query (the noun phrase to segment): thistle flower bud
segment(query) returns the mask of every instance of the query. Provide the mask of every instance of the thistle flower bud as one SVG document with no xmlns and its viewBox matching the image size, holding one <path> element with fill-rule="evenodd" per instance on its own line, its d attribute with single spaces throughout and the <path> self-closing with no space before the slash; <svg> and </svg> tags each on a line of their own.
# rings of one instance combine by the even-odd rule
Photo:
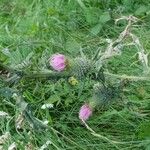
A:
<svg viewBox="0 0 150 150">
<path fill-rule="evenodd" d="M 74 86 L 78 84 L 78 80 L 74 77 L 73 76 L 69 78 L 68 81 L 70 84 Z"/>
<path fill-rule="evenodd" d="M 59 72 L 64 70 L 67 66 L 67 60 L 65 56 L 61 54 L 55 54 L 51 56 L 49 60 L 50 65 L 54 70 L 59 71 Z"/>
<path fill-rule="evenodd" d="M 79 114 L 79 119 L 84 120 L 82 121 L 86 121 L 88 118 L 89 120 L 89 118 L 92 114 L 92 109 L 88 104 L 84 104 L 80 109 Z"/>
</svg>

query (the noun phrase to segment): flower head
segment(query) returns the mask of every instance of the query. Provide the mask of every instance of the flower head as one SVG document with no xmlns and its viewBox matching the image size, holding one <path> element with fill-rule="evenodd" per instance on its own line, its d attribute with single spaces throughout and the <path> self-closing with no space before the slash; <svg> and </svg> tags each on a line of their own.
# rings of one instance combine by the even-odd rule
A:
<svg viewBox="0 0 150 150">
<path fill-rule="evenodd" d="M 67 64 L 67 60 L 63 54 L 55 54 L 51 56 L 49 60 L 50 64 L 50 65 L 54 70 L 58 71 L 62 71 L 66 68 Z"/>
<path fill-rule="evenodd" d="M 69 78 L 68 81 L 70 84 L 74 86 L 78 84 L 78 80 L 74 77 L 73 76 Z"/>
<path fill-rule="evenodd" d="M 84 120 L 82 121 L 86 121 L 92 114 L 92 109 L 88 104 L 84 104 L 80 109 L 79 114 L 79 119 Z"/>
</svg>

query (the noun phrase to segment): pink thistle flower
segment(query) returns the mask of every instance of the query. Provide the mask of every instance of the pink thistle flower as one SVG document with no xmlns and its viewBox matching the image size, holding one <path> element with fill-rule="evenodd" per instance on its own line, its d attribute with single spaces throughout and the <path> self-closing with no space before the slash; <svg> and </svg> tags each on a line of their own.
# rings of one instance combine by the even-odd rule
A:
<svg viewBox="0 0 150 150">
<path fill-rule="evenodd" d="M 92 114 L 92 109 L 88 104 L 84 104 L 80 109 L 79 114 L 79 119 L 84 120 L 82 121 L 86 121 Z"/>
<path fill-rule="evenodd" d="M 50 64 L 50 65 L 54 70 L 58 71 L 62 71 L 66 68 L 67 64 L 67 61 L 64 55 L 62 54 L 55 54 L 51 56 L 49 60 Z"/>
</svg>

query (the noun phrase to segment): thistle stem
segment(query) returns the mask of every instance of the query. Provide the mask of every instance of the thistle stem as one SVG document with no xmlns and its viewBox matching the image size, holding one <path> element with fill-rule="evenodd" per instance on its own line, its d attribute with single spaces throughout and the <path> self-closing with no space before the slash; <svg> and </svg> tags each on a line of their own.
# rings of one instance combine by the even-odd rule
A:
<svg viewBox="0 0 150 150">
<path fill-rule="evenodd" d="M 66 78 L 71 76 L 69 72 L 46 72 L 48 73 L 42 72 L 28 72 L 28 73 L 24 71 L 17 70 L 7 66 L 0 62 L 0 69 L 3 69 L 13 73 L 15 73 L 23 77 L 24 78 L 49 78 L 53 79 L 60 78 Z M 150 81 L 150 77 L 144 76 L 129 76 L 125 74 L 123 75 L 113 74 L 108 72 L 104 72 L 105 75 L 110 76 L 116 78 L 124 79 L 128 79 L 134 81 L 140 81 L 138 80 L 145 81 Z"/>
<path fill-rule="evenodd" d="M 124 79 L 128 79 L 134 81 L 140 81 L 138 80 L 145 81 L 150 81 L 150 77 L 142 76 L 129 76 L 125 74 L 123 75 L 113 74 L 108 72 L 104 72 L 105 75 L 110 76 L 116 78 Z"/>
<path fill-rule="evenodd" d="M 23 78 L 53 78 L 51 79 L 60 78 L 64 78 L 69 77 L 69 74 L 66 72 L 61 73 L 63 72 L 59 73 L 60 72 L 52 72 L 48 73 L 42 72 L 34 72 L 32 73 L 28 73 L 24 74 Z"/>
<path fill-rule="evenodd" d="M 39 71 L 33 72 L 26 72 L 21 70 L 17 70 L 8 66 L 3 64 L 3 63 L 0 62 L 0 70 L 7 70 L 8 72 L 15 73 L 19 75 L 24 78 L 53 78 L 51 79 L 60 78 L 65 78 L 70 76 L 68 72 L 60 72 L 62 73 L 58 72 L 40 72 L 42 71 L 38 72 Z"/>
</svg>

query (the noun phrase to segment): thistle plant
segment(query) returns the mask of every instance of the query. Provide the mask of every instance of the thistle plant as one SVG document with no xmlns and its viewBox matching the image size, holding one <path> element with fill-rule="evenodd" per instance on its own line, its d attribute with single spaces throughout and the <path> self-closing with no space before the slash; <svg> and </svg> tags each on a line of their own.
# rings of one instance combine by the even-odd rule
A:
<svg viewBox="0 0 150 150">
<path fill-rule="evenodd" d="M 71 66 L 70 73 L 74 76 L 80 79 L 84 78 L 86 76 L 90 73 L 93 66 L 93 62 L 89 59 L 88 59 L 85 57 L 78 57 L 74 59 L 71 61 Z"/>
<path fill-rule="evenodd" d="M 100 74 L 109 78 L 114 77 L 118 78 L 122 80 L 126 79 L 138 81 L 139 80 L 150 80 L 148 75 L 150 70 L 148 59 L 148 55 L 145 51 L 137 36 L 132 33 L 131 27 L 139 20 L 133 16 L 124 17 L 124 16 L 116 20 L 116 23 L 121 20 L 126 20 L 127 24 L 124 30 L 120 33 L 118 37 L 114 40 L 107 39 L 108 46 L 107 46 L 105 51 L 100 51 L 100 49 L 96 52 L 93 58 L 89 58 L 83 55 L 75 58 L 67 57 L 65 55 L 57 53 L 52 55 L 48 60 L 50 68 L 49 72 L 31 71 L 27 72 L 21 69 L 21 67 L 16 67 L 14 68 L 10 66 L 4 64 L 0 62 L 1 70 L 5 70 L 11 74 L 10 78 L 5 80 L 5 76 L 0 77 L 7 82 L 12 82 L 10 83 L 17 84 L 13 81 L 19 82 L 22 78 L 32 78 L 58 79 L 65 78 L 69 79 L 69 83 L 75 86 L 81 83 L 83 79 L 89 78 L 94 80 L 96 82 L 93 86 L 93 94 L 80 108 L 78 117 L 91 132 L 92 134 L 112 143 L 120 144 L 120 142 L 110 140 L 105 138 L 101 135 L 95 133 L 85 122 L 94 114 L 94 109 L 97 107 L 101 108 L 111 103 L 115 99 L 119 98 L 122 91 L 122 88 L 120 82 L 117 86 L 109 84 L 106 79 L 100 79 Z M 134 45 L 137 49 L 138 59 L 142 63 L 143 67 L 143 71 L 142 76 L 136 76 L 120 75 L 112 74 L 107 71 L 103 71 L 102 68 L 109 58 L 110 59 L 117 55 L 121 56 L 123 47 L 128 46 Z M 20 110 L 22 111 L 23 115 L 29 123 L 31 123 L 33 128 L 37 129 L 42 128 L 47 128 L 41 122 L 41 121 L 34 117 L 29 106 L 19 94 L 13 98 L 16 99 L 16 105 L 19 105 Z M 27 60 L 30 62 L 31 54 L 30 54 Z M 131 40 L 130 44 L 127 39 Z M 94 74 L 94 78 L 92 78 L 93 72 Z"/>
</svg>

